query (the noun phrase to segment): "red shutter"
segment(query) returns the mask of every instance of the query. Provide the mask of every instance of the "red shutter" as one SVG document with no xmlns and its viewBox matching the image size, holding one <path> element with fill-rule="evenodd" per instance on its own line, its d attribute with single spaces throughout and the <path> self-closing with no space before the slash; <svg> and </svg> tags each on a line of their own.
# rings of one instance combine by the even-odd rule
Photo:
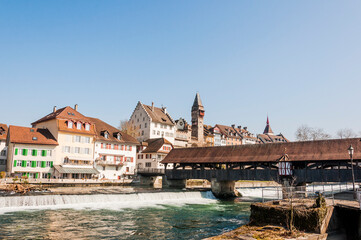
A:
<svg viewBox="0 0 361 240">
<path fill-rule="evenodd" d="M 124 150 L 124 145 L 121 145 L 121 150 Z"/>
<path fill-rule="evenodd" d="M 132 146 L 130 146 L 130 151 L 132 151 Z"/>
<path fill-rule="evenodd" d="M 131 157 L 131 162 L 133 162 L 133 157 Z"/>
<path fill-rule="evenodd" d="M 103 150 L 103 143 L 101 143 L 101 147 Z"/>
</svg>

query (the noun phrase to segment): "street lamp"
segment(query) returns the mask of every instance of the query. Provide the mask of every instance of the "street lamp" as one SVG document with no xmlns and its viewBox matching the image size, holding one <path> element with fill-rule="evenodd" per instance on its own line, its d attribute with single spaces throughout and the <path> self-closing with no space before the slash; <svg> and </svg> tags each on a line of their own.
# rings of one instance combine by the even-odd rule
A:
<svg viewBox="0 0 361 240">
<path fill-rule="evenodd" d="M 355 195 L 355 181 L 353 167 L 353 157 L 354 149 L 351 144 L 349 148 L 348 147 L 348 152 L 350 156 L 351 162 L 352 177 L 353 183 L 353 191 Z"/>
</svg>

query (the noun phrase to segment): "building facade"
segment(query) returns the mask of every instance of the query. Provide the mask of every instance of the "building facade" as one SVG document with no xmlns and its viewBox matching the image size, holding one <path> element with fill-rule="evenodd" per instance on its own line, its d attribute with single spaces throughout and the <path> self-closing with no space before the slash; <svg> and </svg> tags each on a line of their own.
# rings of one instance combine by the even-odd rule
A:
<svg viewBox="0 0 361 240">
<path fill-rule="evenodd" d="M 0 172 L 6 172 L 7 153 L 8 152 L 7 149 L 6 139 L 7 139 L 8 128 L 6 124 L 0 124 Z"/>
<path fill-rule="evenodd" d="M 130 178 L 134 175 L 136 166 L 136 148 L 139 143 L 135 138 L 106 123 L 99 119 L 95 118 L 89 118 L 95 125 L 96 132 L 95 145 L 95 167 L 99 172 L 99 178 L 102 179 L 111 179 L 111 180 L 124 178 L 126 177 Z"/>
<path fill-rule="evenodd" d="M 9 126 L 9 131 L 7 140 L 8 150 L 7 170 L 11 176 L 26 176 L 30 178 L 51 178 L 53 173 L 52 169 L 55 161 L 56 151 L 58 144 L 53 135 L 46 129 L 42 129 L 14 126 Z"/>
<path fill-rule="evenodd" d="M 185 119 L 181 118 L 175 121 L 176 124 L 175 129 L 176 127 L 175 136 L 174 147 L 176 148 L 185 147 L 189 147 L 189 143 L 191 140 L 191 126 L 187 123 Z"/>
<path fill-rule="evenodd" d="M 229 126 L 224 125 L 216 124 L 215 128 L 214 128 L 218 135 L 220 133 L 221 137 L 217 136 L 218 140 L 220 139 L 221 141 L 221 145 L 222 147 L 225 143 L 225 146 L 233 145 L 252 144 L 257 144 L 258 142 L 257 138 L 251 133 L 248 131 L 247 127 L 242 128 L 241 126 L 237 126 L 233 125 Z M 216 143 L 219 144 L 219 142 Z"/>
<path fill-rule="evenodd" d="M 165 107 L 159 108 L 155 107 L 153 102 L 151 106 L 149 106 L 138 102 L 136 107 L 131 116 L 129 121 L 135 132 L 133 137 L 135 137 L 140 143 L 149 139 L 162 138 L 166 139 L 174 145 L 175 133 L 175 123 Z"/>
<path fill-rule="evenodd" d="M 139 146 L 137 158 L 137 167 L 140 171 L 145 170 L 160 169 L 164 169 L 164 164 L 160 163 L 165 157 L 173 148 L 173 146 L 171 142 L 164 138 L 159 138 L 157 139 L 150 139 L 144 142 L 142 142 L 141 146 Z M 170 165 L 166 167 L 169 168 L 174 168 L 172 167 L 174 166 Z"/>
<path fill-rule="evenodd" d="M 88 179 L 96 177 L 99 173 L 93 166 L 94 162 L 94 155 L 95 125 L 86 117 L 77 111 L 78 106 L 76 104 L 74 108 L 68 106 L 58 110 L 54 107 L 53 112 L 38 120 L 32 123 L 32 127 L 48 129 L 58 142 L 58 145 L 55 150 L 54 175 L 55 178 L 68 179 Z"/>
</svg>

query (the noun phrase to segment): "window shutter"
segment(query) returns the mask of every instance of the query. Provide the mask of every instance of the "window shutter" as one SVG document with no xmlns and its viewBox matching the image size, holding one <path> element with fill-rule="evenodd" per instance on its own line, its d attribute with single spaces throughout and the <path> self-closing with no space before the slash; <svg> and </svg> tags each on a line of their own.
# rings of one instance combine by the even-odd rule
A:
<svg viewBox="0 0 361 240">
<path fill-rule="evenodd" d="M 34 168 L 36 167 L 36 161 L 32 161 L 31 163 L 31 167 Z"/>
<path fill-rule="evenodd" d="M 129 150 L 132 151 L 132 146 L 131 147 L 130 145 Z"/>
<path fill-rule="evenodd" d="M 50 166 L 52 169 L 53 165 L 53 161 L 50 162 Z"/>
<path fill-rule="evenodd" d="M 133 162 L 133 157 L 131 157 L 131 162 Z"/>
<path fill-rule="evenodd" d="M 26 156 L 27 156 L 28 152 L 28 149 L 23 149 L 23 155 Z"/>
<path fill-rule="evenodd" d="M 46 166 L 46 161 L 41 161 L 41 168 L 45 168 Z"/>
<path fill-rule="evenodd" d="M 39 173 L 35 173 L 35 177 L 36 179 L 39 178 Z"/>
<path fill-rule="evenodd" d="M 26 161 L 24 160 L 22 160 L 22 167 L 26 167 Z"/>
<path fill-rule="evenodd" d="M 32 156 L 37 156 L 37 151 L 38 150 L 34 149 L 32 151 Z"/>
<path fill-rule="evenodd" d="M 47 156 L 47 151 L 46 150 L 42 150 L 42 156 L 45 157 Z"/>
<path fill-rule="evenodd" d="M 15 155 L 18 155 L 18 148 L 15 148 Z"/>
<path fill-rule="evenodd" d="M 17 160 L 14 160 L 14 166 L 15 168 L 17 164 Z"/>
</svg>

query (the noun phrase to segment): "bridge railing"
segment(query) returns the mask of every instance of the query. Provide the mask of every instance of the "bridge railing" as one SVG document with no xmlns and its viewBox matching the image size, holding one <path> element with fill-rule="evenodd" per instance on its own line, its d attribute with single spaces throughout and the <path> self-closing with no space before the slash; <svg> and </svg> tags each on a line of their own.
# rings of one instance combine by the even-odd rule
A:
<svg viewBox="0 0 361 240">
<path fill-rule="evenodd" d="M 136 173 L 141 174 L 158 174 L 163 175 L 165 174 L 165 170 L 164 169 L 150 168 L 138 168 L 136 171 Z"/>
</svg>

